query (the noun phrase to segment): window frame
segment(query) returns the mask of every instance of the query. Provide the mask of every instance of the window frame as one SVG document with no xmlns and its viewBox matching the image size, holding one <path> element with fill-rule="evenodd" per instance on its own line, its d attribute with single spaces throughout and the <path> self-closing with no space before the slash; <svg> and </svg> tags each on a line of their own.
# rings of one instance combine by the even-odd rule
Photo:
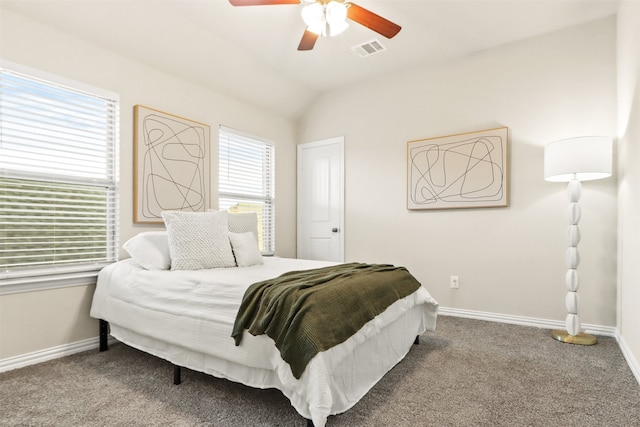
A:
<svg viewBox="0 0 640 427">
<path fill-rule="evenodd" d="M 263 203 L 270 206 L 270 212 L 262 217 L 262 223 L 258 225 L 262 232 L 261 239 L 265 246 L 261 250 L 261 254 L 269 256 L 275 254 L 275 225 L 276 209 L 275 186 L 275 145 L 272 141 L 244 132 L 221 125 L 219 126 L 218 145 L 218 206 L 220 207 L 221 199 L 235 199 L 243 201 L 253 201 Z M 266 170 L 263 169 L 263 187 L 265 187 L 265 194 L 259 195 L 243 193 L 240 191 L 231 191 L 227 192 L 221 190 L 221 184 L 220 175 L 223 171 L 223 149 L 222 147 L 225 142 L 226 135 L 241 141 L 243 140 L 255 144 L 260 144 L 265 147 L 268 154 L 268 159 L 265 159 L 268 164 Z M 261 166 L 265 168 L 264 161 Z"/>
<path fill-rule="evenodd" d="M 105 235 L 107 239 L 107 261 L 91 262 L 78 264 L 56 265 L 5 270 L 0 270 L 0 295 L 74 286 L 95 284 L 97 273 L 105 266 L 117 260 L 119 252 L 119 182 L 120 96 L 113 92 L 40 70 L 0 59 L 2 74 L 22 75 L 59 89 L 67 89 L 88 94 L 97 98 L 102 98 L 113 104 L 113 112 L 111 129 L 112 133 L 106 150 L 109 154 L 105 157 L 110 165 L 109 170 L 111 178 L 105 181 L 106 193 L 112 195 L 111 203 L 106 200 L 107 218 L 107 231 Z M 21 172 L 17 170 L 6 169 L 0 171 L 3 177 L 65 183 L 65 175 L 55 176 L 33 172 Z M 70 179 L 66 182 L 83 184 L 83 179 Z"/>
</svg>

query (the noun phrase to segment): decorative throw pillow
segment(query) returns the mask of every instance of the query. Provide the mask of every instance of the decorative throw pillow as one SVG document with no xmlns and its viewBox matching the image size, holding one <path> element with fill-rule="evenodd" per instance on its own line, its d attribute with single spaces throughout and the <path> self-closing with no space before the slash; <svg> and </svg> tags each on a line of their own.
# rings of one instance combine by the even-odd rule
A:
<svg viewBox="0 0 640 427">
<path fill-rule="evenodd" d="M 223 267 L 235 267 L 235 262 L 228 236 L 228 221 L 226 212 L 178 212 L 162 212 L 162 216 L 167 228 L 169 248 L 171 259 L 171 270 L 194 270 Z"/>
<path fill-rule="evenodd" d="M 244 213 L 229 213 L 228 219 L 229 223 L 229 231 L 233 233 L 239 233 L 252 232 L 254 235 L 257 243 L 259 240 L 257 225 L 257 212 L 246 212 Z"/>
<path fill-rule="evenodd" d="M 229 236 L 237 264 L 240 267 L 246 267 L 254 265 L 263 264 L 263 260 L 254 233 L 252 232 L 237 233 L 229 232 Z"/>
<path fill-rule="evenodd" d="M 168 240 L 168 236 L 166 231 L 150 231 L 140 233 L 124 243 L 123 247 L 129 254 L 139 265 L 148 270 L 169 270 L 171 263 Z"/>
</svg>

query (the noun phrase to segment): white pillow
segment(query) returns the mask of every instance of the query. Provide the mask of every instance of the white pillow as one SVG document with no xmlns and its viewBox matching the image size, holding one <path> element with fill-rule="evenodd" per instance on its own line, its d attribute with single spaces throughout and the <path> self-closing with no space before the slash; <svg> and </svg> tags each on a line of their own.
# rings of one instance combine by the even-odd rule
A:
<svg viewBox="0 0 640 427">
<path fill-rule="evenodd" d="M 139 265 L 148 270 L 169 270 L 171 263 L 168 240 L 168 236 L 166 231 L 150 231 L 140 233 L 124 243 L 123 247 L 129 254 Z"/>
<path fill-rule="evenodd" d="M 229 239 L 231 242 L 237 265 L 240 267 L 245 267 L 255 265 L 263 264 L 263 260 L 254 233 L 249 231 L 250 232 L 238 233 L 229 232 Z"/>
<path fill-rule="evenodd" d="M 243 212 L 241 213 L 229 213 L 228 219 L 228 223 L 229 231 L 235 233 L 253 232 L 257 241 L 259 241 L 258 229 L 257 224 L 257 212 Z M 211 211 L 216 211 L 214 210 L 208 210 Z"/>
<path fill-rule="evenodd" d="M 223 267 L 235 267 L 235 262 L 228 235 L 228 221 L 226 212 L 177 212 L 162 212 L 162 216 L 167 228 L 169 248 L 171 259 L 171 270 L 194 270 Z"/>
</svg>

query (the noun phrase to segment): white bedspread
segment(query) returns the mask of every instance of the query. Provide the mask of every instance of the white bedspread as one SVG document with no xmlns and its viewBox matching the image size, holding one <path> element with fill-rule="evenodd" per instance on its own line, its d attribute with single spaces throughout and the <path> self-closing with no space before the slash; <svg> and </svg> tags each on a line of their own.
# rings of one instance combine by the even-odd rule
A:
<svg viewBox="0 0 640 427">
<path fill-rule="evenodd" d="M 333 263 L 272 257 L 264 257 L 264 265 L 191 271 L 147 271 L 130 259 L 107 266 L 100 274 L 91 309 L 91 316 L 109 321 L 113 329 L 123 328 L 143 337 L 167 343 L 251 369 L 268 371 L 276 375 L 250 375 L 225 373 L 224 377 L 258 388 L 277 387 L 286 395 L 300 414 L 313 420 L 317 427 L 323 426 L 328 415 L 343 412 L 351 407 L 379 378 L 368 378 L 355 372 L 356 378 L 336 378 L 337 366 L 357 366 L 363 362 L 355 357 L 368 357 L 370 363 L 396 363 L 405 356 L 406 351 L 395 349 L 400 344 L 390 343 L 389 355 L 390 361 L 381 361 L 357 349 L 361 344 L 377 335 L 387 326 L 395 322 L 409 322 L 408 327 L 398 325 L 398 329 L 410 329 L 407 333 L 415 335 L 435 328 L 437 304 L 423 287 L 414 293 L 393 304 L 384 312 L 366 324 L 360 331 L 345 342 L 314 357 L 299 380 L 294 378 L 288 365 L 281 358 L 272 340 L 265 335 L 254 337 L 246 332 L 240 346 L 236 347 L 231 334 L 236 314 L 245 291 L 253 283 L 275 277 L 288 271 L 324 267 Z M 356 396 L 341 390 L 339 382 L 358 382 L 353 389 L 358 391 Z"/>
</svg>

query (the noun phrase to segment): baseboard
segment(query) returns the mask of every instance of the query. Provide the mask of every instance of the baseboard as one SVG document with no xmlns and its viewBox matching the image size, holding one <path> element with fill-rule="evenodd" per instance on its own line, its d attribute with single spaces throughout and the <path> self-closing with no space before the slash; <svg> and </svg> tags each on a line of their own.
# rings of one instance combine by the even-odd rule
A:
<svg viewBox="0 0 640 427">
<path fill-rule="evenodd" d="M 45 349 L 0 360 L 0 372 L 4 372 L 47 361 L 59 358 L 81 352 L 99 348 L 99 338 L 95 337 L 71 343 Z M 109 337 L 110 344 L 118 341 Z"/>
<path fill-rule="evenodd" d="M 566 324 L 562 321 L 558 321 L 545 319 L 485 312 L 443 307 L 438 307 L 438 314 L 448 316 L 461 317 L 473 319 L 527 326 L 549 329 L 564 329 Z M 617 337 L 617 329 L 613 327 L 589 324 L 583 324 L 586 333 L 597 335 L 613 337 Z"/>
<path fill-rule="evenodd" d="M 636 359 L 631 351 L 623 337 L 618 334 L 616 337 L 619 344 L 621 350 L 628 364 L 638 383 L 640 384 L 640 363 Z"/>
</svg>

